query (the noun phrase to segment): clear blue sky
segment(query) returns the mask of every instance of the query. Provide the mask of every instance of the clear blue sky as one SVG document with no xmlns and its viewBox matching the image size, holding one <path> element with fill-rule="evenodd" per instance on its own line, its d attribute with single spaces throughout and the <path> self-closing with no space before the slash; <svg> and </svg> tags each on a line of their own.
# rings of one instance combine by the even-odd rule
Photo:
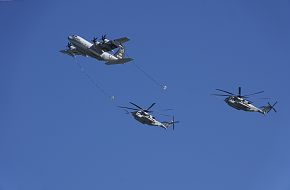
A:
<svg viewBox="0 0 290 190">
<path fill-rule="evenodd" d="M 126 0 L 122 1 L 35 1 L 15 0 L 10 2 L 0 1 L 0 89 L 0 190 L 90 190 L 94 189 L 155 190 L 165 189 L 170 190 L 183 189 L 214 190 L 290 190 L 290 111 L 289 88 L 290 32 L 289 0 L 251 0 L 141 1 Z M 145 70 L 168 87 L 167 91 L 163 91 L 145 76 L 132 64 L 109 66 L 90 58 L 79 57 L 78 60 L 109 94 L 116 95 L 116 101 L 111 101 L 90 83 L 79 70 L 72 58 L 59 53 L 60 49 L 65 48 L 68 34 L 77 34 L 91 40 L 94 35 L 98 37 L 106 33 L 111 39 L 127 35 L 131 40 L 127 45 L 127 52 Z M 265 90 L 264 96 L 273 98 L 271 102 L 278 100 L 277 113 L 272 112 L 265 116 L 261 114 L 238 111 L 226 105 L 221 97 L 210 96 L 216 87 L 236 92 L 238 86 L 242 86 L 244 93 Z M 155 109 L 172 108 L 177 119 L 181 121 L 174 132 L 142 125 L 116 107 L 118 105 L 127 105 L 130 100 L 142 106 L 148 106 L 153 102 L 157 103 Z M 266 100 L 258 100 L 254 102 L 259 106 L 265 104 Z M 156 115 L 161 121 L 166 118 Z"/>
</svg>

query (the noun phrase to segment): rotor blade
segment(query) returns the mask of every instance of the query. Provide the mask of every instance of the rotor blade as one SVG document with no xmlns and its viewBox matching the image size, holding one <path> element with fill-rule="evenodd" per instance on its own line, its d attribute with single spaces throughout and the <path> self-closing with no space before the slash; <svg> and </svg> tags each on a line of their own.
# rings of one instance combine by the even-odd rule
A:
<svg viewBox="0 0 290 190">
<path fill-rule="evenodd" d="M 242 95 L 245 97 L 254 95 L 259 94 L 264 92 L 265 91 L 260 91 L 258 92 L 245 95 Z"/>
<path fill-rule="evenodd" d="M 241 87 L 239 87 L 238 90 L 238 95 L 241 96 Z"/>
<path fill-rule="evenodd" d="M 157 114 L 168 117 L 171 117 L 173 115 L 159 113 Z"/>
<path fill-rule="evenodd" d="M 158 111 L 172 111 L 174 109 L 168 108 L 166 109 L 162 109 Z"/>
<path fill-rule="evenodd" d="M 221 96 L 229 96 L 231 95 L 221 94 L 212 94 L 210 95 Z"/>
<path fill-rule="evenodd" d="M 278 111 L 273 107 L 278 103 L 277 101 L 272 105 L 272 109 L 276 112 Z"/>
<path fill-rule="evenodd" d="M 173 115 L 173 121 L 172 119 L 173 125 L 173 131 L 175 127 L 175 120 Z"/>
<path fill-rule="evenodd" d="M 144 109 L 137 105 L 131 102 L 128 102 L 131 104 L 142 110 L 144 110 Z"/>
<path fill-rule="evenodd" d="M 150 111 L 148 110 L 150 109 L 157 103 L 152 103 L 151 106 L 149 106 L 146 110 L 146 111 Z"/>
<path fill-rule="evenodd" d="M 227 93 L 227 94 L 236 95 L 232 93 L 224 90 L 218 89 L 216 89 L 216 90 Z"/>
<path fill-rule="evenodd" d="M 256 99 L 260 99 L 269 100 L 273 98 L 266 97 L 263 97 L 259 98 L 254 98 Z"/>
<path fill-rule="evenodd" d="M 117 106 L 120 108 L 128 109 L 138 111 L 138 109 L 134 108 L 127 107 L 121 106 Z"/>
</svg>

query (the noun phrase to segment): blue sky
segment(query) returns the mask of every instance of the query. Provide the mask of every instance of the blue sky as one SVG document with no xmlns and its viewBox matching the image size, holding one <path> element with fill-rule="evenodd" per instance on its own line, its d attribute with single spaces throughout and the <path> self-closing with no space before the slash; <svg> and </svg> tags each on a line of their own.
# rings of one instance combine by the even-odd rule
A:
<svg viewBox="0 0 290 190">
<path fill-rule="evenodd" d="M 127 189 L 144 189 L 255 190 L 290 190 L 290 148 L 289 88 L 290 32 L 289 1 L 257 0 L 245 1 L 241 0 L 149 1 L 35 1 L 16 0 L 0 2 L 1 35 L 0 58 L 0 190 Z M 78 57 L 77 59 L 105 90 L 116 97 L 113 102 L 92 85 L 80 71 L 72 58 L 58 52 L 67 45 L 67 36 L 71 34 L 77 34 L 88 39 L 106 34 L 112 39 L 127 35 L 131 40 L 127 45 L 127 53 L 136 60 L 133 64 L 109 66 L 90 58 Z M 249 113 L 235 110 L 225 104 L 222 98 L 211 96 L 215 88 L 221 88 L 235 93 L 239 85 L 245 94 L 265 89 L 264 97 L 272 97 L 271 103 L 278 99 L 277 109 L 278 113 L 271 112 L 266 116 L 256 113 Z M 174 108 L 175 117 L 181 121 L 174 132 L 142 125 L 116 107 L 118 105 L 128 105 L 129 100 L 145 107 L 153 102 L 157 103 L 155 110 L 166 108 Z M 164 92 L 133 65 L 137 64 L 157 80 L 169 87 Z M 262 107 L 267 101 L 255 99 L 255 104 Z M 161 116 L 155 115 L 162 120 L 168 119 Z"/>
</svg>

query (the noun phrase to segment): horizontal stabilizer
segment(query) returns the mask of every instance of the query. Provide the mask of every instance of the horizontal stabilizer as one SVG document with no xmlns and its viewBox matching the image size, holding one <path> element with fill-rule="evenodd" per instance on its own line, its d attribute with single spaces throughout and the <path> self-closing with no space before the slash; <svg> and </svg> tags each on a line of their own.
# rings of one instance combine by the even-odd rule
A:
<svg viewBox="0 0 290 190">
<path fill-rule="evenodd" d="M 117 39 L 113 40 L 116 41 L 120 43 L 121 44 L 122 44 L 129 41 L 129 38 L 125 37 Z"/>
</svg>

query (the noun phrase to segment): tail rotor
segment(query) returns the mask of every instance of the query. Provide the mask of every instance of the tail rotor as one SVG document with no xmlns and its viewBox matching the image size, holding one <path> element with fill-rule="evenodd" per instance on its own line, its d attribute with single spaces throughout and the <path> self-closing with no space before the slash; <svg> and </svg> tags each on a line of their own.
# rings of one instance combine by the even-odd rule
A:
<svg viewBox="0 0 290 190">
<path fill-rule="evenodd" d="M 276 112 L 278 111 L 273 107 L 277 104 L 277 100 L 272 106 L 268 101 L 268 105 L 267 106 L 263 106 L 263 109 L 262 110 L 264 114 L 269 113 L 272 109 L 275 113 Z"/>
<path fill-rule="evenodd" d="M 269 111 L 273 109 L 274 112 L 278 112 L 277 111 L 274 107 L 277 103 L 277 100 L 272 106 L 268 101 L 268 105 L 270 109 Z"/>
</svg>

